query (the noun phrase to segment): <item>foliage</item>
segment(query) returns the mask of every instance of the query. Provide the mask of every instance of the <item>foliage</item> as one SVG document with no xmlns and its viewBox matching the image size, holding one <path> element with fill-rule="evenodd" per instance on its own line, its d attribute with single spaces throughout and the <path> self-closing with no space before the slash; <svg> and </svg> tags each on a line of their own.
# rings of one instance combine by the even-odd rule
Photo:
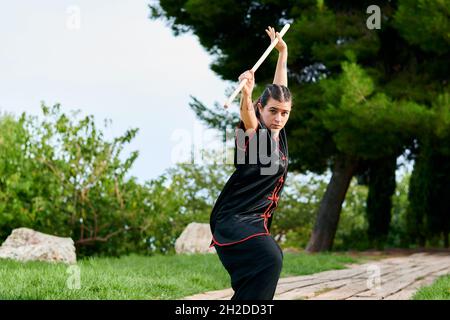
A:
<svg viewBox="0 0 450 320">
<path fill-rule="evenodd" d="M 269 24 L 279 30 L 288 22 L 292 25 L 284 37 L 289 47 L 289 87 L 293 94 L 293 107 L 286 129 L 288 133 L 291 170 L 303 173 L 310 172 L 322 174 L 331 168 L 335 159 L 342 155 L 350 156 L 360 163 L 396 158 L 408 150 L 419 159 L 425 157 L 417 154 L 429 147 L 442 156 L 441 162 L 449 162 L 448 131 L 450 127 L 448 115 L 448 77 L 450 73 L 449 18 L 450 1 L 414 0 L 377 1 L 381 14 L 381 30 L 370 30 L 366 24 L 368 16 L 366 10 L 372 1 L 317 1 L 313 0 L 287 1 L 261 0 L 256 1 L 163 0 L 149 6 L 152 19 L 165 19 L 176 35 L 190 31 L 199 38 L 200 43 L 213 57 L 212 70 L 223 79 L 235 81 L 238 74 L 253 65 L 268 44 L 264 30 Z M 391 193 L 372 190 L 371 195 L 375 195 L 387 206 L 379 216 L 371 216 L 369 230 L 376 229 L 380 221 L 388 221 Z M 271 82 L 277 56 L 273 53 L 257 72 L 256 79 L 259 85 Z M 197 116 L 213 127 L 224 129 L 223 114 L 217 111 L 217 122 L 213 113 L 207 113 L 207 120 L 197 111 Z M 429 166 L 430 174 L 414 173 L 412 179 L 413 184 L 419 174 L 424 179 L 445 176 L 437 167 Z M 417 192 L 410 193 L 411 203 L 422 203 L 424 190 L 418 187 Z M 383 178 L 392 181 L 392 172 L 386 177 L 381 172 L 376 184 L 370 184 L 371 188 L 381 188 Z M 436 186 L 443 189 L 432 192 L 445 198 L 445 185 L 439 182 Z M 365 166 L 357 169 L 357 174 L 378 170 Z M 426 228 L 418 215 L 417 220 L 411 223 L 419 228 Z M 200 110 L 200 101 L 196 97 L 191 106 L 194 110 Z M 417 162 L 417 170 L 424 166 Z M 434 183 L 422 181 L 425 186 Z M 448 217 L 449 209 L 443 205 Z M 257 85 L 255 95 L 260 92 Z"/>
<path fill-rule="evenodd" d="M 110 141 L 105 140 L 103 131 L 98 129 L 91 115 L 78 120 L 76 111 L 70 116 L 62 112 L 59 103 L 50 108 L 42 104 L 43 120 L 24 114 L 17 120 L 11 115 L 4 115 L 0 120 L 0 239 L 4 240 L 14 228 L 27 227 L 42 232 L 74 239 L 79 256 L 99 254 L 108 255 L 119 255 L 133 252 L 146 254 L 173 252 L 175 241 L 190 221 L 208 222 L 211 207 L 220 190 L 228 171 L 216 163 L 210 166 L 179 164 L 153 180 L 139 185 L 135 177 L 125 178 L 138 154 L 134 151 L 126 160 L 121 160 L 123 147 L 135 137 L 137 130 L 132 129 Z"/>
</svg>

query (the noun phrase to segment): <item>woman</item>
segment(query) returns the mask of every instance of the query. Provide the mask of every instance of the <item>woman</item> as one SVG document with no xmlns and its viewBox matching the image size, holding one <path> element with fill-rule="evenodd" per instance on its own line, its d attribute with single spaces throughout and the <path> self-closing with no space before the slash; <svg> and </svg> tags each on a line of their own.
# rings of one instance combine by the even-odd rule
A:
<svg viewBox="0 0 450 320">
<path fill-rule="evenodd" d="M 211 230 L 213 235 L 210 247 L 214 246 L 223 265 L 230 275 L 234 294 L 231 300 L 269 300 L 273 299 L 282 267 L 283 254 L 281 249 L 269 233 L 273 212 L 276 207 L 286 179 L 288 160 L 288 146 L 284 127 L 288 119 L 291 108 L 291 95 L 287 86 L 287 45 L 272 27 L 265 30 L 273 42 L 276 36 L 278 40 L 276 47 L 279 53 L 273 84 L 267 86 L 255 105 L 252 101 L 252 93 L 254 85 L 254 74 L 249 70 L 240 75 L 239 80 L 248 79 L 242 91 L 240 109 L 241 120 L 237 131 L 235 145 L 235 171 L 226 183 L 213 208 L 210 219 Z"/>
</svg>

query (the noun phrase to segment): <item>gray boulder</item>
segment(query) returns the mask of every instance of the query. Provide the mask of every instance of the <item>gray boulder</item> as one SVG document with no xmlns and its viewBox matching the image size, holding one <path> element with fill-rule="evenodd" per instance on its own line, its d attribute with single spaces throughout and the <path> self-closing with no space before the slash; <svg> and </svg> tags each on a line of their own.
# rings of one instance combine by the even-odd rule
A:
<svg viewBox="0 0 450 320">
<path fill-rule="evenodd" d="M 184 253 L 215 253 L 216 251 L 214 247 L 210 248 L 209 247 L 212 237 L 209 224 L 205 223 L 200 223 L 192 222 L 186 227 L 182 233 L 177 239 L 175 243 L 175 250 L 177 254 Z"/>
<path fill-rule="evenodd" d="M 70 238 L 59 237 L 42 233 L 28 228 L 19 228 L 13 230 L 10 236 L 5 241 L 0 248 L 0 258 L 7 258 L 20 261 L 37 261 L 60 262 L 71 264 L 76 264 L 76 256 L 74 244 L 74 241 Z"/>
</svg>

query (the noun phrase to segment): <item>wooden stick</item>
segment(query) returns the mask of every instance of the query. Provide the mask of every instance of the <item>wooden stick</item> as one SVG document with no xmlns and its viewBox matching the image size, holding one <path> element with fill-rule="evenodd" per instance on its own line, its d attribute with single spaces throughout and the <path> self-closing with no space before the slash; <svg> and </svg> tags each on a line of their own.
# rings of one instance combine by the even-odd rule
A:
<svg viewBox="0 0 450 320">
<path fill-rule="evenodd" d="M 251 70 L 255 72 L 267 57 L 278 42 L 278 38 L 276 37 L 262 55 L 252 68 Z M 241 81 L 239 85 L 227 100 L 224 105 L 224 108 L 228 108 L 231 104 L 232 102 L 245 85 L 247 81 L 247 79 L 243 79 L 243 81 Z M 286 24 L 279 33 L 282 38 L 286 32 L 290 28 L 290 24 Z"/>
</svg>

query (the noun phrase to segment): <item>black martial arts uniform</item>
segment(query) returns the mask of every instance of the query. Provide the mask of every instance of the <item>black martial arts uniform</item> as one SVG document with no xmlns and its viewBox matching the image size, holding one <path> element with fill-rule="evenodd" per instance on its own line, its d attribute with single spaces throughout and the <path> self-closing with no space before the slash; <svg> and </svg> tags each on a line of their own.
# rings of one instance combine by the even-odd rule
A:
<svg viewBox="0 0 450 320">
<path fill-rule="evenodd" d="M 272 137 L 270 129 L 259 119 L 257 129 L 249 137 L 245 136 L 245 145 L 238 137 L 236 132 L 234 162 L 236 169 L 225 185 L 215 204 L 210 217 L 210 226 L 213 237 L 210 246 L 214 246 L 222 263 L 230 275 L 232 288 L 235 292 L 231 300 L 269 300 L 273 298 L 282 267 L 283 254 L 281 249 L 270 234 L 270 227 L 272 220 L 272 214 L 278 204 L 279 196 L 283 189 L 287 174 L 288 160 L 288 150 L 286 134 L 284 128 L 280 130 L 278 138 Z M 245 129 L 242 120 L 237 129 Z"/>
</svg>

